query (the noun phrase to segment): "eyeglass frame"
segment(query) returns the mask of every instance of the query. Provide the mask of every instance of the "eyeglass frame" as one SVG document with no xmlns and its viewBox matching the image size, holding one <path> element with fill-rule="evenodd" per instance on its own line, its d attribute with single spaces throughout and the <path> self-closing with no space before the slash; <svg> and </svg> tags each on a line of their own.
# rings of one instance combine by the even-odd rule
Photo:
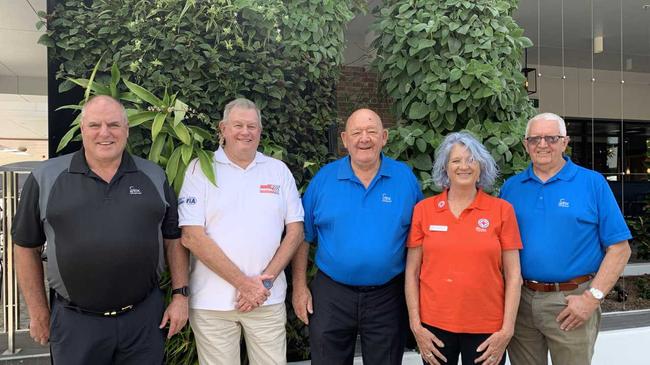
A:
<svg viewBox="0 0 650 365">
<path fill-rule="evenodd" d="M 539 145 L 541 143 L 542 139 L 546 142 L 547 145 L 554 145 L 558 143 L 561 139 L 565 139 L 569 136 L 555 135 L 549 135 L 547 136 L 533 136 L 525 137 L 524 140 L 527 144 L 535 146 Z M 538 140 L 535 143 L 534 140 Z"/>
</svg>

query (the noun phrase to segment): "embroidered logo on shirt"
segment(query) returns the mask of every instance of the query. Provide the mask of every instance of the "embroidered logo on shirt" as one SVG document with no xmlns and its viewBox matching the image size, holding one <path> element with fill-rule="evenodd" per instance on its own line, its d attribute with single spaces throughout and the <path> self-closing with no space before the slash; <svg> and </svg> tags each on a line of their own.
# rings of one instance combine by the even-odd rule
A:
<svg viewBox="0 0 650 365">
<path fill-rule="evenodd" d="M 382 202 L 385 203 L 392 203 L 392 199 L 388 194 L 384 193 L 382 193 Z"/>
<path fill-rule="evenodd" d="M 563 198 L 561 198 L 558 203 L 558 207 L 565 208 L 569 208 L 570 206 L 569 202 L 567 201 Z"/>
<path fill-rule="evenodd" d="M 478 232 L 487 232 L 487 228 L 488 228 L 490 224 L 489 220 L 485 218 L 482 218 L 477 221 L 477 225 L 476 230 Z"/>
<path fill-rule="evenodd" d="M 438 203 L 438 207 L 441 208 L 443 208 L 445 205 L 445 201 L 439 201 Z"/>
<path fill-rule="evenodd" d="M 280 185 L 268 184 L 263 184 L 261 185 L 260 186 L 260 193 L 265 193 L 274 194 L 278 195 L 280 190 Z"/>
<path fill-rule="evenodd" d="M 185 203 L 186 203 L 189 205 L 195 205 L 196 203 L 196 198 L 194 197 L 180 197 L 178 200 L 178 204 L 179 206 Z"/>
<path fill-rule="evenodd" d="M 142 193 L 139 188 L 138 188 L 134 186 L 129 186 L 129 194 L 132 195 L 141 195 Z"/>
</svg>

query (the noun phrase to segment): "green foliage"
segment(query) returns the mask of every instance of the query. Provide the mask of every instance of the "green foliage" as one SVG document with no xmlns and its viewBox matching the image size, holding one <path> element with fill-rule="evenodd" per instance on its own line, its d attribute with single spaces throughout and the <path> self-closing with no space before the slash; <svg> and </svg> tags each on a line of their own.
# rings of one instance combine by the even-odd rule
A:
<svg viewBox="0 0 650 365">
<path fill-rule="evenodd" d="M 387 152 L 391 155 L 408 162 L 414 169 L 428 192 L 433 189 L 430 174 L 432 164 L 431 157 L 446 133 L 465 129 L 474 133 L 487 147 L 499 165 L 505 177 L 525 168 L 526 155 L 522 143 L 526 121 L 534 112 L 524 88 L 525 79 L 520 70 L 523 49 L 532 44 L 510 16 L 517 5 L 515 0 L 457 0 L 435 1 L 385 0 L 376 12 L 377 20 L 373 27 L 378 36 L 374 43 L 378 54 L 372 66 L 379 72 L 382 86 L 389 97 L 394 100 L 393 112 L 401 120 L 391 132 Z"/>
<path fill-rule="evenodd" d="M 630 229 L 632 236 L 633 259 L 646 261 L 650 259 L 650 193 L 645 195 L 645 204 L 642 215 L 630 217 L 627 219 L 627 223 Z M 646 158 L 644 164 L 646 168 L 650 168 L 650 140 L 647 140 Z M 647 298 L 650 299 L 650 294 Z"/>
<path fill-rule="evenodd" d="M 174 165 L 178 162 L 177 175 L 190 155 L 196 154 L 202 161 L 208 158 L 195 146 L 200 145 L 206 150 L 216 148 L 215 127 L 227 102 L 239 96 L 250 98 L 261 108 L 264 129 L 261 146 L 265 153 L 282 158 L 292 170 L 302 190 L 315 170 L 327 160 L 327 128 L 337 120 L 335 86 L 339 75 L 344 43 L 344 25 L 366 7 L 364 0 L 335 1 L 331 0 L 217 0 L 209 1 L 187 0 L 124 1 L 96 0 L 89 2 L 69 0 L 58 5 L 53 14 L 40 14 L 47 22 L 47 32 L 38 41 L 50 48 L 49 55 L 60 64 L 57 75 L 60 93 L 78 85 L 87 88 L 89 93 L 118 95 L 122 99 L 140 106 L 130 113 L 130 124 L 143 127 L 131 129 L 129 148 L 136 154 L 158 160 L 172 174 Z M 167 344 L 166 362 L 172 364 L 195 364 L 196 356 L 191 330 L 185 329 L 181 335 L 174 336 Z M 293 314 L 289 302 L 288 340 L 291 345 L 289 356 L 298 359 L 309 351 L 305 328 Z M 65 142 L 74 138 L 78 125 L 73 124 Z M 187 126 L 193 148 L 187 147 L 187 135 L 179 125 Z M 120 72 L 116 79 L 111 72 L 113 63 Z M 151 110 L 141 109 L 147 103 L 155 107 Z M 87 82 L 96 71 L 96 82 Z M 194 112 L 180 116 L 185 108 Z M 196 132 L 212 129 L 206 134 Z"/>
<path fill-rule="evenodd" d="M 125 107 L 129 121 L 130 137 L 127 146 L 129 152 L 146 157 L 153 162 L 160 164 L 165 170 L 169 182 L 178 194 L 181 187 L 186 169 L 191 160 L 199 158 L 202 170 L 211 182 L 216 185 L 216 179 L 211 163 L 213 152 L 203 149 L 203 143 L 213 137 L 208 131 L 196 126 L 187 126 L 182 122 L 187 114 L 191 115 L 187 105 L 174 95 L 169 95 L 166 89 L 163 99 L 158 98 L 145 88 L 121 78 L 121 74 L 115 63 L 112 67 L 109 86 L 95 81 L 97 68 L 101 62 L 101 58 L 93 70 L 90 79 L 67 79 L 70 81 L 85 88 L 84 99 L 77 105 L 67 105 L 60 108 L 80 110 L 92 95 L 108 95 L 121 101 Z M 79 139 L 80 113 L 58 145 L 57 152 L 63 149 L 72 139 Z"/>
<path fill-rule="evenodd" d="M 50 56 L 62 63 L 57 73 L 59 79 L 87 79 L 99 56 L 105 55 L 99 65 L 99 72 L 106 73 L 115 62 L 123 77 L 157 95 L 163 95 L 167 89 L 178 91 L 177 97 L 198 112 L 187 123 L 209 129 L 214 127 L 226 103 L 240 95 L 255 101 L 262 110 L 265 139 L 286 149 L 285 161 L 292 168 L 299 184 L 307 183 L 301 168 L 305 161 L 313 161 L 320 165 L 327 159 L 326 128 L 336 121 L 335 86 L 340 70 L 344 26 L 364 5 L 362 0 L 337 1 L 281 0 L 258 1 L 254 0 L 177 1 L 173 0 L 142 1 L 132 0 L 121 1 L 97 0 L 88 5 L 81 1 L 68 1 L 57 6 L 54 13 L 48 16 L 48 32 L 38 41 L 50 47 Z M 72 88 L 75 84 L 67 80 L 60 85 L 60 92 Z M 206 147 L 216 148 L 214 141 L 206 142 Z"/>
</svg>

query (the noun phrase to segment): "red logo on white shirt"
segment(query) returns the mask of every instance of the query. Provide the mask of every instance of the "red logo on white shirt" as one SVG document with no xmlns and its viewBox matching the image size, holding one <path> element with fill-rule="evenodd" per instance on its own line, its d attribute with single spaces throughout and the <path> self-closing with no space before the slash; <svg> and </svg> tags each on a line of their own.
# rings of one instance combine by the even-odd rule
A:
<svg viewBox="0 0 650 365">
<path fill-rule="evenodd" d="M 260 186 L 260 193 L 267 193 L 279 195 L 280 185 L 268 184 L 263 184 L 261 185 Z"/>
</svg>

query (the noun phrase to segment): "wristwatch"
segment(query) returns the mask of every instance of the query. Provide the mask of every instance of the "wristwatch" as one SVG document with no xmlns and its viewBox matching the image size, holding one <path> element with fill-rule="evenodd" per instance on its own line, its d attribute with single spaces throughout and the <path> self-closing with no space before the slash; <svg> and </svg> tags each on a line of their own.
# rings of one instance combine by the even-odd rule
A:
<svg viewBox="0 0 650 365">
<path fill-rule="evenodd" d="M 183 296 L 188 297 L 189 295 L 189 287 L 187 286 L 182 286 L 184 287 L 177 288 L 172 290 L 172 296 L 176 294 L 179 294 Z"/>
<path fill-rule="evenodd" d="M 601 301 L 603 300 L 605 296 L 603 292 L 602 291 L 598 289 L 593 287 L 589 287 L 589 289 L 588 289 L 592 296 L 599 301 Z"/>
</svg>

